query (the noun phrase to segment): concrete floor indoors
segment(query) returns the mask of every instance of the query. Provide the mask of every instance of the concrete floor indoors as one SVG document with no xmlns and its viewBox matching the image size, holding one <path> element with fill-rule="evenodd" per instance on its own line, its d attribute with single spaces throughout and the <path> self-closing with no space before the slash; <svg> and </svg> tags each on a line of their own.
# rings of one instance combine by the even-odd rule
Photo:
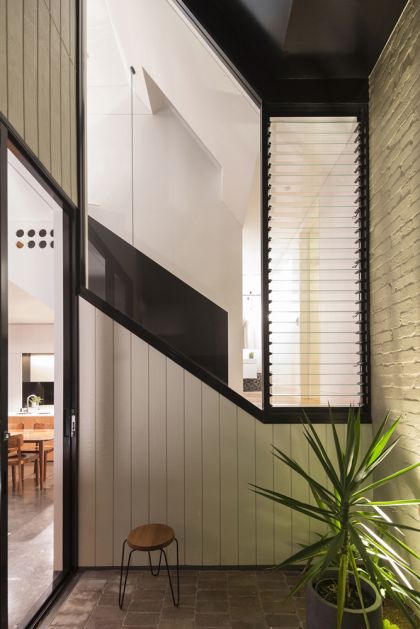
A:
<svg viewBox="0 0 420 629">
<path fill-rule="evenodd" d="M 29 469 L 25 470 L 24 492 L 22 496 L 12 491 L 11 476 L 9 471 L 8 543 L 9 559 L 9 629 L 22 626 L 21 622 L 33 607 L 37 608 L 40 600 L 51 585 L 53 578 L 53 515 L 54 511 L 53 496 L 53 463 L 49 463 L 44 487 L 42 494 L 35 484 L 34 478 Z"/>
<path fill-rule="evenodd" d="M 43 629 L 59 627 L 114 629 L 122 627 L 135 627 L 167 629 L 192 629 L 196 627 L 222 627 L 236 629 L 262 629 L 266 627 L 281 627 L 285 629 L 305 629 L 305 600 L 303 594 L 284 600 L 297 577 L 295 573 L 274 572 L 263 570 L 182 570 L 180 577 L 180 608 L 174 608 L 165 572 L 155 579 L 147 570 L 133 570 L 129 576 L 123 611 L 118 606 L 119 570 L 88 570 L 80 573 L 72 589 L 63 598 L 40 626 Z"/>
</svg>

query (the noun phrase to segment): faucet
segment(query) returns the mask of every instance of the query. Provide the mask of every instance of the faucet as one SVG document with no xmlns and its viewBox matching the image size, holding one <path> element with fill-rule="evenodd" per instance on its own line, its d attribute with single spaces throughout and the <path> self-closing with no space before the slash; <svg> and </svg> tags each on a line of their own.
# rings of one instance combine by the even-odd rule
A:
<svg viewBox="0 0 420 629">
<path fill-rule="evenodd" d="M 27 397 L 26 406 L 26 411 L 29 415 L 29 403 L 30 399 L 35 398 L 37 398 L 36 394 L 32 394 Z"/>
</svg>

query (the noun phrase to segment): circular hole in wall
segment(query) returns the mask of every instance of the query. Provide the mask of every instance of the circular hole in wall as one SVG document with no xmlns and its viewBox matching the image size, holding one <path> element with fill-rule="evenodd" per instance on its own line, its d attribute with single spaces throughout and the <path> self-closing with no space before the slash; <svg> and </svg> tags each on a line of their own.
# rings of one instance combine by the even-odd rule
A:
<svg viewBox="0 0 420 629">
<path fill-rule="evenodd" d="M 54 241 L 51 241 L 50 243 L 50 247 L 53 248 L 54 248 Z"/>
<path fill-rule="evenodd" d="M 17 241 L 16 243 L 16 247 L 19 249 L 23 248 L 24 247 L 24 243 L 20 241 Z"/>
<path fill-rule="evenodd" d="M 51 229 L 50 232 L 50 236 L 53 237 L 54 237 L 54 229 Z"/>
<path fill-rule="evenodd" d="M 33 238 L 35 235 L 35 231 L 34 229 L 30 229 L 29 231 L 28 229 L 27 235 L 31 238 Z"/>
<path fill-rule="evenodd" d="M 47 244 L 45 240 L 41 240 L 39 243 L 39 247 L 42 249 L 46 247 Z"/>
<path fill-rule="evenodd" d="M 20 229 L 19 228 L 16 232 L 16 236 L 19 238 L 23 237 L 24 235 L 24 230 Z"/>
<path fill-rule="evenodd" d="M 39 236 L 43 238 L 46 236 L 47 232 L 45 229 L 41 229 L 39 232 Z"/>
<path fill-rule="evenodd" d="M 35 241 L 31 240 L 28 243 L 28 247 L 31 249 L 35 247 Z"/>
</svg>

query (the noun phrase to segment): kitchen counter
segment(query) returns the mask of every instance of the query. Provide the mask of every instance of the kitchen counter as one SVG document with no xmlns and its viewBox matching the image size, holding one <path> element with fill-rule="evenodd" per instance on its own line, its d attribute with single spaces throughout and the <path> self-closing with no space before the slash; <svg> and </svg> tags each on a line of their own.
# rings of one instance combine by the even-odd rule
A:
<svg viewBox="0 0 420 629">
<path fill-rule="evenodd" d="M 50 416 L 54 416 L 54 413 L 50 411 L 39 411 L 37 412 L 31 412 L 27 413 L 25 412 L 21 412 L 9 413 L 8 416 L 11 417 L 27 417 Z"/>
<path fill-rule="evenodd" d="M 8 415 L 8 423 L 9 429 L 13 429 L 17 428 L 22 427 L 22 423 L 24 429 L 29 429 L 34 428 L 34 423 L 40 423 L 44 424 L 45 428 L 54 428 L 54 416 L 53 412 L 49 411 L 29 413 L 17 413 Z"/>
</svg>

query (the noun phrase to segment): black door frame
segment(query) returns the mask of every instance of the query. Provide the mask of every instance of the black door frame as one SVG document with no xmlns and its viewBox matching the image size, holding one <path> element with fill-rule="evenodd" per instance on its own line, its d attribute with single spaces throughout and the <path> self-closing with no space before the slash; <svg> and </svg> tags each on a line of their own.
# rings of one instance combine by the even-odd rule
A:
<svg viewBox="0 0 420 629">
<path fill-rule="evenodd" d="M 8 392 L 8 295 L 7 208 L 7 149 L 11 149 L 38 182 L 54 199 L 63 210 L 63 358 L 63 407 L 63 570 L 54 580 L 48 593 L 40 608 L 25 620 L 25 627 L 34 627 L 52 604 L 77 566 L 77 542 L 78 516 L 77 511 L 78 417 L 79 395 L 78 342 L 78 310 L 80 243 L 80 217 L 78 208 L 54 180 L 32 151 L 25 145 L 8 121 L 0 114 L 0 301 L 0 391 Z M 7 481 L 8 477 L 7 450 L 8 395 L 0 395 L 0 611 L 0 627 L 8 627 L 7 552 L 8 548 L 7 529 Z"/>
</svg>

